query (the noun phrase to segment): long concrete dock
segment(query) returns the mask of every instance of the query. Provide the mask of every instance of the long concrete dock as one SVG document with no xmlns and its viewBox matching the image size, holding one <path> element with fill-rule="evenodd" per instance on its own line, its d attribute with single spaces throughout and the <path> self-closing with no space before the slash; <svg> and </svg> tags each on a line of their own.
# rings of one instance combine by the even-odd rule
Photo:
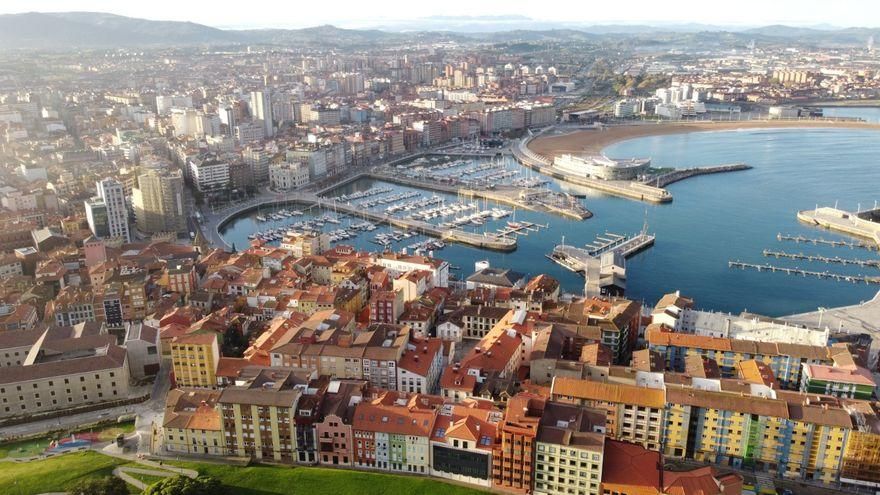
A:
<svg viewBox="0 0 880 495">
<path fill-rule="evenodd" d="M 696 167 L 684 169 L 678 169 L 652 178 L 645 181 L 645 183 L 660 188 L 664 188 L 673 183 L 696 176 L 747 170 L 754 168 L 744 163 L 735 163 L 702 167 Z"/>
<path fill-rule="evenodd" d="M 797 217 L 802 222 L 870 240 L 880 248 L 880 209 L 870 210 L 859 212 L 852 212 L 830 207 L 818 207 L 812 210 L 806 210 L 798 212 Z"/>
</svg>

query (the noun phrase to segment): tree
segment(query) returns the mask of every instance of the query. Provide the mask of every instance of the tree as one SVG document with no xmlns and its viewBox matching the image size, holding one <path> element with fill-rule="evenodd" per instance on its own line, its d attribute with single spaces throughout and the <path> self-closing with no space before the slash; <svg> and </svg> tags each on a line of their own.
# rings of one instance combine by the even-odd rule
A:
<svg viewBox="0 0 880 495">
<path fill-rule="evenodd" d="M 222 355 L 229 357 L 242 357 L 249 344 L 248 340 L 244 336 L 240 328 L 240 325 L 234 324 L 228 327 L 223 336 Z"/>
<path fill-rule="evenodd" d="M 226 493 L 225 489 L 217 479 L 209 476 L 200 476 L 194 479 L 183 476 L 178 476 L 171 478 L 166 478 L 155 483 L 149 486 L 144 490 L 143 495 L 222 495 Z"/>
<path fill-rule="evenodd" d="M 109 476 L 103 478 L 82 480 L 72 486 L 68 491 L 71 495 L 129 495 L 127 484 L 121 479 L 114 476 Z"/>
</svg>

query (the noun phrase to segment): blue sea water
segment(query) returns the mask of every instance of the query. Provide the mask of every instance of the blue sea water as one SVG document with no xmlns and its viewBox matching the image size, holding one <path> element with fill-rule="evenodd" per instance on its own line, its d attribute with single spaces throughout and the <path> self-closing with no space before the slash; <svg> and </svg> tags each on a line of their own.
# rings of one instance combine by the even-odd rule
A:
<svg viewBox="0 0 880 495">
<path fill-rule="evenodd" d="M 649 230 L 657 234 L 656 246 L 630 259 L 627 264 L 627 296 L 653 304 L 663 294 L 678 289 L 695 299 L 698 307 L 735 312 L 745 310 L 775 316 L 856 303 L 871 298 L 880 287 L 728 268 L 729 259 L 851 274 L 880 275 L 880 269 L 763 258 L 762 249 L 853 258 L 877 258 L 877 251 L 817 246 L 776 241 L 777 233 L 801 234 L 808 237 L 847 238 L 797 222 L 796 211 L 839 202 L 841 208 L 871 207 L 880 197 L 880 135 L 874 131 L 842 129 L 765 129 L 693 133 L 639 138 L 615 144 L 604 151 L 611 157 L 651 157 L 655 166 L 682 167 L 737 162 L 744 162 L 755 167 L 748 171 L 696 177 L 668 186 L 675 198 L 671 204 L 653 205 L 586 191 L 585 204 L 595 216 L 581 223 L 553 215 L 518 211 L 515 218 L 550 225 L 543 231 L 519 238 L 519 247 L 514 253 L 495 253 L 453 244 L 434 254 L 461 268 L 456 274 L 466 278 L 477 260 L 488 259 L 493 266 L 508 267 L 530 274 L 547 273 L 559 279 L 567 291 L 580 292 L 584 279 L 547 260 L 545 256 L 565 236 L 566 244 L 584 245 L 603 232 L 637 233 L 647 218 Z M 241 247 L 247 245 L 247 234 L 267 225 L 255 223 L 252 214 L 233 221 L 223 232 L 223 237 Z M 368 241 L 376 232 L 345 242 L 363 249 L 378 250 L 378 246 Z M 377 185 L 366 180 L 341 188 L 336 195 Z M 479 231 L 498 229 L 506 220 L 471 229 Z M 406 240 L 393 246 L 398 250 L 414 240 Z M 325 230 L 338 228 L 328 224 Z"/>
</svg>

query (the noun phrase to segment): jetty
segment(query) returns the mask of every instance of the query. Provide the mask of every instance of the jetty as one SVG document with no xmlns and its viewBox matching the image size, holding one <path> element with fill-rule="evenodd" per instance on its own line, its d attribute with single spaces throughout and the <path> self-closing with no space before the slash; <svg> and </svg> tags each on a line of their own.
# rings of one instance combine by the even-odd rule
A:
<svg viewBox="0 0 880 495">
<path fill-rule="evenodd" d="M 829 257 L 817 255 L 806 255 L 802 253 L 789 253 L 782 251 L 776 251 L 765 249 L 761 253 L 766 257 L 785 258 L 799 260 L 804 260 L 812 262 L 835 263 L 846 265 L 850 265 L 874 267 L 880 268 L 880 260 L 859 259 L 835 257 Z"/>
<path fill-rule="evenodd" d="M 580 274 L 586 278 L 585 291 L 587 296 L 598 295 L 621 294 L 625 291 L 626 283 L 626 275 L 625 260 L 639 252 L 653 245 L 655 240 L 655 235 L 647 233 L 646 226 L 639 234 L 630 237 L 607 232 L 597 237 L 595 241 L 582 248 L 575 246 L 567 245 L 563 242 L 555 247 L 546 257 L 567 269 Z"/>
<path fill-rule="evenodd" d="M 656 236 L 643 231 L 636 235 L 629 237 L 613 233 L 606 232 L 602 235 L 597 236 L 595 241 L 585 245 L 587 254 L 592 257 L 597 257 L 609 251 L 617 251 L 625 257 L 623 258 L 628 258 L 653 245 Z"/>
<path fill-rule="evenodd" d="M 848 275 L 829 272 L 822 272 L 805 270 L 797 268 L 792 268 L 776 266 L 768 264 L 758 264 L 735 261 L 728 261 L 729 268 L 750 269 L 762 272 L 781 273 L 806 277 L 813 277 L 838 281 L 855 283 L 876 284 L 880 285 L 880 277 L 875 276 L 855 275 Z"/>
<path fill-rule="evenodd" d="M 859 241 L 832 240 L 821 238 L 811 238 L 799 235 L 790 235 L 779 233 L 777 233 L 777 241 L 791 241 L 797 243 L 804 243 L 816 245 L 825 245 L 833 247 L 847 247 L 851 249 L 858 248 L 870 250 L 877 250 L 878 246 L 873 244 Z"/>
<path fill-rule="evenodd" d="M 572 271 L 585 274 L 590 264 L 610 253 L 624 259 L 628 258 L 653 245 L 655 241 L 655 234 L 649 234 L 644 230 L 635 236 L 626 236 L 607 232 L 596 237 L 596 240 L 582 248 L 565 244 L 564 242 L 554 247 L 553 251 L 546 257 Z"/>
<path fill-rule="evenodd" d="M 678 169 L 656 176 L 646 179 L 644 182 L 658 188 L 664 188 L 673 183 L 696 176 L 747 170 L 754 168 L 744 163 L 735 163 L 733 164 L 726 164 L 711 166 L 687 168 L 685 169 Z"/>
</svg>

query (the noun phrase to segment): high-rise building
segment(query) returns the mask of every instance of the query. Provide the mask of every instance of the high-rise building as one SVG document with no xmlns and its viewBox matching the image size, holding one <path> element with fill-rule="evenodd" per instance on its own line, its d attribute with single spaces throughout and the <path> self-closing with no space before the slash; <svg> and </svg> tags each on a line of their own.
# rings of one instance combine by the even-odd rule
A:
<svg viewBox="0 0 880 495">
<path fill-rule="evenodd" d="M 150 170 L 138 176 L 138 186 L 132 190 L 132 201 L 137 227 L 140 231 L 148 233 L 169 232 L 181 232 L 186 230 L 186 218 L 184 213 L 183 196 L 183 174 L 178 170 L 168 173 L 164 173 L 154 170 Z"/>
<path fill-rule="evenodd" d="M 128 222 L 128 213 L 125 202 L 125 192 L 122 184 L 114 179 L 108 178 L 96 182 L 97 196 L 85 201 L 86 214 L 90 229 L 96 237 L 122 238 L 126 243 L 131 240 Z"/>
<path fill-rule="evenodd" d="M 272 137 L 274 134 L 274 127 L 272 105 L 270 92 L 268 91 L 255 91 L 251 92 L 251 105 L 252 117 L 256 120 L 262 121 L 265 137 Z"/>
</svg>

